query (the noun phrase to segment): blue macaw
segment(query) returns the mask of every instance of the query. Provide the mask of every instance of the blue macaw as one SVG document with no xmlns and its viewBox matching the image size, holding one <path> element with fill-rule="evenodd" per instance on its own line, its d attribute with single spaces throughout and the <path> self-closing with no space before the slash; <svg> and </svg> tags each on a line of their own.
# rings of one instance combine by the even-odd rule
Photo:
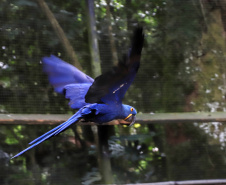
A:
<svg viewBox="0 0 226 185">
<path fill-rule="evenodd" d="M 13 158 L 17 157 L 32 148 L 46 140 L 62 132 L 68 128 L 73 124 L 78 122 L 79 120 L 88 121 L 99 123 L 103 123 L 111 121 L 115 119 L 122 119 L 128 122 L 133 126 L 137 112 L 132 106 L 122 104 L 122 100 L 127 90 L 133 81 L 138 70 L 140 63 L 141 53 L 144 40 L 143 28 L 137 28 L 134 32 L 132 42 L 132 46 L 126 56 L 111 70 L 97 77 L 95 80 L 90 77 L 71 65 L 65 62 L 53 55 L 49 57 L 44 57 L 42 60 L 43 66 L 43 70 L 48 76 L 51 84 L 56 92 L 64 94 L 67 99 L 70 99 L 69 104 L 72 109 L 79 109 L 76 113 L 65 122 L 56 127 L 39 137 L 29 143 L 30 146 L 17 154 Z"/>
</svg>

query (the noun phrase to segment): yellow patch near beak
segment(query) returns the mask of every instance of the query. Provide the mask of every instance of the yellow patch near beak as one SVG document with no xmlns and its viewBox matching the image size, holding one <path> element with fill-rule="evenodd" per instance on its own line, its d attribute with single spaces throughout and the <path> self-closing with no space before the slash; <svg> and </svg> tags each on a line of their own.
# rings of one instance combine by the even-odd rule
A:
<svg viewBox="0 0 226 185">
<path fill-rule="evenodd" d="M 132 116 L 132 114 L 130 114 L 123 120 L 126 120 Z"/>
</svg>

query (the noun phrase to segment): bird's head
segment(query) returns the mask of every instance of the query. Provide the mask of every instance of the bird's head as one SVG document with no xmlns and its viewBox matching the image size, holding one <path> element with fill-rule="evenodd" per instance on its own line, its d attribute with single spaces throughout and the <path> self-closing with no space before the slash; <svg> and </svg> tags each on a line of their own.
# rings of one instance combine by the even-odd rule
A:
<svg viewBox="0 0 226 185">
<path fill-rule="evenodd" d="M 136 120 L 136 116 L 137 112 L 135 108 L 131 106 L 127 105 L 123 105 L 124 113 L 124 121 L 128 122 L 131 124 L 128 126 L 132 126 L 135 122 Z"/>
</svg>

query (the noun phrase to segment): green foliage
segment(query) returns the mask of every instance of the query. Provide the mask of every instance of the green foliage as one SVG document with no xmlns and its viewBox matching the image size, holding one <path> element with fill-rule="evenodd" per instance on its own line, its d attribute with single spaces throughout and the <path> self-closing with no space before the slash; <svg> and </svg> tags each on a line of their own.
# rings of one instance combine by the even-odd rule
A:
<svg viewBox="0 0 226 185">
<path fill-rule="evenodd" d="M 4 106 L 4 111 L 12 113 L 63 113 L 69 110 L 66 102 L 62 96 L 55 94 L 50 86 L 49 86 L 47 78 L 42 72 L 40 60 L 43 56 L 52 54 L 65 56 L 63 54 L 62 47 L 56 35 L 54 34 L 50 24 L 39 8 L 38 4 L 28 1 L 22 0 L 20 1 L 11 1 L 11 3 L 4 1 L 1 4 L 2 13 L 0 18 L 3 22 L 0 36 L 2 43 L 0 52 L 2 65 L 0 75 L 1 87 L 4 93 L 0 97 L 1 102 Z M 71 13 L 71 7 L 77 3 L 75 1 L 64 4 L 65 8 L 65 12 L 50 3 L 50 8 L 56 11 L 56 15 L 64 30 L 68 30 L 66 33 L 72 44 L 76 46 L 78 53 L 82 50 L 87 49 L 87 44 L 79 44 L 82 43 L 86 43 L 83 36 L 81 40 L 80 37 L 84 31 L 84 21 L 74 21 L 76 18 L 81 19 L 81 10 L 75 13 Z M 81 52 L 81 64 L 87 58 L 84 53 Z"/>
<path fill-rule="evenodd" d="M 142 64 L 135 83 L 130 90 L 126 98 L 125 102 L 134 105 L 140 112 L 152 111 L 165 112 L 182 111 L 185 105 L 185 97 L 191 92 L 193 84 L 188 74 L 185 79 L 182 71 L 185 66 L 184 61 L 187 53 L 193 50 L 197 47 L 197 42 L 202 32 L 199 5 L 187 0 L 182 5 L 178 0 L 167 2 L 159 0 L 150 2 L 142 1 L 138 2 L 132 1 L 112 1 L 110 4 L 111 21 L 106 15 L 106 7 L 107 5 L 105 1 L 96 2 L 96 13 L 97 25 L 99 36 L 100 56 L 102 60 L 103 71 L 109 68 L 112 60 L 111 47 L 108 34 L 115 33 L 116 46 L 119 54 L 126 53 L 129 45 L 129 39 L 125 40 L 133 29 L 135 23 L 140 23 L 145 27 L 146 37 L 146 42 L 142 58 Z M 1 53 L 2 71 L 0 74 L 1 85 L 4 92 L 0 99 L 4 99 L 3 104 L 2 111 L 17 113 L 63 113 L 69 111 L 67 103 L 61 95 L 55 94 L 49 85 L 46 76 L 43 75 L 39 61 L 44 55 L 54 54 L 58 55 L 67 60 L 62 47 L 50 24 L 39 8 L 36 3 L 24 0 L 16 1 L 12 0 L 11 4 L 2 1 L 2 13 L 0 19 L 4 20 L 1 37 L 2 45 Z M 87 16 L 84 11 L 84 5 L 78 1 L 56 2 L 49 1 L 48 4 L 74 47 L 85 72 L 91 75 L 89 60 L 89 48 L 87 42 L 87 28 L 86 24 Z M 109 20 L 113 29 L 113 33 L 108 33 L 108 27 L 107 27 Z M 182 16 L 178 16 L 178 12 L 183 12 Z M 194 14 L 189 14 L 193 9 L 195 9 Z M 10 98 L 5 96 L 4 94 L 10 94 Z"/>
<path fill-rule="evenodd" d="M 199 1 L 187 1 L 175 0 L 167 1 L 161 0 L 143 1 L 125 0 L 121 1 L 115 0 L 110 1 L 110 12 L 111 18 L 107 17 L 106 0 L 95 1 L 96 22 L 102 70 L 106 71 L 111 67 L 113 62 L 109 35 L 113 35 L 119 59 L 126 52 L 130 44 L 129 36 L 138 23 L 145 28 L 145 45 L 142 55 L 141 67 L 135 81 L 126 95 L 125 102 L 135 107 L 140 112 L 171 112 L 201 110 L 212 110 L 208 103 L 218 105 L 217 110 L 223 110 L 224 104 L 225 88 L 224 61 L 225 41 L 221 35 L 223 27 L 220 21 L 220 13 L 217 7 L 206 9 L 209 17 L 204 14 Z M 71 113 L 75 110 L 69 109 L 64 97 L 54 92 L 42 70 L 40 60 L 43 56 L 54 54 L 69 62 L 64 50 L 50 23 L 36 2 L 28 0 L 1 0 L 0 5 L 0 38 L 1 42 L 0 51 L 0 111 L 4 113 L 50 113 Z M 144 126 L 136 125 L 132 128 L 115 127 L 115 137 L 110 138 L 109 143 L 112 148 L 111 158 L 114 180 L 119 183 L 134 183 L 193 178 L 224 177 L 225 171 L 225 157 L 216 145 L 209 145 L 213 140 L 209 141 L 207 136 L 192 125 L 181 127 L 176 124 L 170 129 L 165 125 L 154 125 Z M 33 150 L 14 160 L 9 162 L 4 158 L 5 163 L 0 163 L 2 171 L 0 184 L 72 184 L 81 184 L 81 179 L 88 184 L 90 175 L 94 183 L 100 182 L 93 132 L 90 128 L 78 127 L 72 130 L 76 137 L 70 132 L 66 132 L 48 142 L 44 143 Z M 60 0 L 48 0 L 47 3 L 73 46 L 85 73 L 91 75 L 90 55 L 88 43 L 87 16 L 85 9 L 85 1 L 73 0 L 64 1 Z M 51 128 L 44 126 L 1 126 L 0 133 L 0 149 L 9 153 L 15 153 L 25 148 L 27 142 Z M 191 174 L 189 170 L 195 167 L 196 170 Z M 176 145 L 167 143 L 173 139 Z M 185 138 L 185 142 L 177 143 L 181 139 Z M 109 23 L 112 27 L 112 32 L 109 32 Z M 177 138 L 178 134 L 181 138 Z"/>
</svg>

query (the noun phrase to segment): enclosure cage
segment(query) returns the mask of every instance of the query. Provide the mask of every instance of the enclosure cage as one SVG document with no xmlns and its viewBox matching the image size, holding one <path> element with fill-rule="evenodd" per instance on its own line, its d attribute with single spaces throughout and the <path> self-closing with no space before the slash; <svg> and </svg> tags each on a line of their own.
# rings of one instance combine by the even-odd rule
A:
<svg viewBox="0 0 226 185">
<path fill-rule="evenodd" d="M 141 1 L 125 0 L 102 0 L 96 1 L 88 0 L 84 1 L 74 0 L 63 1 L 59 0 L 0 0 L 0 112 L 0 185 L 37 185 L 46 184 L 53 185 L 82 184 L 86 185 L 97 184 L 226 184 L 226 81 L 226 5 L 224 0 L 168 0 L 145 0 Z M 133 82 L 125 96 L 122 102 L 137 108 L 137 119 L 134 125 L 129 127 L 116 121 L 100 124 L 89 122 L 79 122 L 60 134 L 42 143 L 18 157 L 11 159 L 14 155 L 27 147 L 29 142 L 65 121 L 77 111 L 68 106 L 68 100 L 61 94 L 55 92 L 42 68 L 42 57 L 54 55 L 76 67 L 93 78 L 109 71 L 122 60 L 124 56 L 129 54 L 133 31 L 138 27 L 143 27 L 144 33 L 144 45 L 141 56 L 140 67 Z"/>
</svg>

